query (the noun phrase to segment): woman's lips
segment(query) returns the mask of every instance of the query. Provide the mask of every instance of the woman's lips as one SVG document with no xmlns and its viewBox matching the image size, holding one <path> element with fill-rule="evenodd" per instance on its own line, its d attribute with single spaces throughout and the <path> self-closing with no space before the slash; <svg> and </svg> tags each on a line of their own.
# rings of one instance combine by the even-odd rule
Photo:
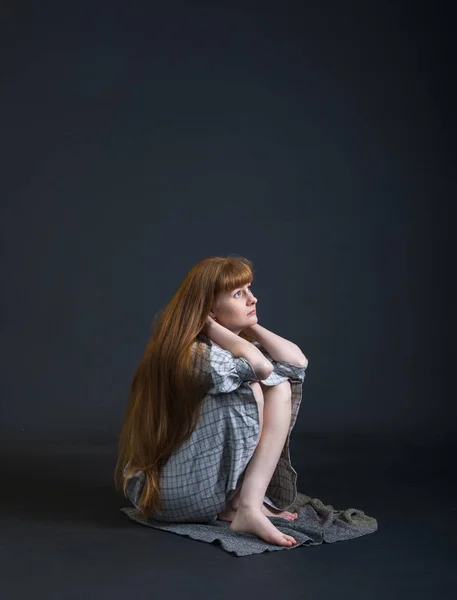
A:
<svg viewBox="0 0 457 600">
<path fill-rule="evenodd" d="M 255 309 L 249 313 L 248 314 L 248 315 L 255 314 L 256 313 L 256 309 Z"/>
</svg>

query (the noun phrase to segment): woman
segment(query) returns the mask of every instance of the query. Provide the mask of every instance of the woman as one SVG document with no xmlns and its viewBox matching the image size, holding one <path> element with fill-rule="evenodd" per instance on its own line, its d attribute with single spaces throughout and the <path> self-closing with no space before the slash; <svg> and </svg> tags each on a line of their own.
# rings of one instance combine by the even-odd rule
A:
<svg viewBox="0 0 457 600">
<path fill-rule="evenodd" d="M 297 345 L 260 326 L 256 312 L 257 299 L 252 292 L 253 264 L 244 257 L 207 257 L 194 265 L 169 303 L 154 320 L 152 334 L 132 381 L 125 418 L 121 430 L 115 476 L 116 488 L 122 490 L 144 517 L 170 522 L 210 522 L 218 519 L 230 522 L 231 529 L 255 534 L 270 543 L 286 546 L 297 544 L 294 538 L 279 531 L 267 517 L 275 516 L 293 521 L 298 515 L 285 510 L 295 502 L 297 474 L 290 463 L 289 440 L 301 404 L 302 386 L 308 361 Z"/>
</svg>

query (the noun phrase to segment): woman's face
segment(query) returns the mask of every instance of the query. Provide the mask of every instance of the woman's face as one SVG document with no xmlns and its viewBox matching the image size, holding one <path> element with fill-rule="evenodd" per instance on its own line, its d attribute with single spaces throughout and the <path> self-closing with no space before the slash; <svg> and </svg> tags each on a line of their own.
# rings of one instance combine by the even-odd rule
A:
<svg viewBox="0 0 457 600">
<path fill-rule="evenodd" d="M 252 311 L 256 309 L 257 298 L 253 295 L 251 288 L 251 284 L 248 284 L 243 287 L 237 288 L 229 292 L 219 294 L 216 300 L 210 315 L 216 319 L 216 321 L 237 335 L 244 329 L 257 323 L 258 320 L 256 312 L 249 314 Z"/>
</svg>

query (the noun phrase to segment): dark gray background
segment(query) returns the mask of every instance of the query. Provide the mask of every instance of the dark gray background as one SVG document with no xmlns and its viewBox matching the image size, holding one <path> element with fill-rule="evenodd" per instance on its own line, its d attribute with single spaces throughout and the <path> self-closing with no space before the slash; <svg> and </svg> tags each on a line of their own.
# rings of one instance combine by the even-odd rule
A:
<svg viewBox="0 0 457 600">
<path fill-rule="evenodd" d="M 192 598 L 218 600 L 290 597 L 317 600 L 455 599 L 456 529 L 455 431 L 455 240 L 455 22 L 448 4 L 398 1 L 242 2 L 32 2 L 5 2 L 0 7 L 1 268 L 3 289 L 1 340 L 0 469 L 0 598 L 70 600 Z M 338 510 L 356 509 L 377 520 L 377 532 L 344 542 L 236 558 L 219 547 L 132 523 L 119 509 L 132 505 L 113 484 L 118 439 L 130 383 L 149 337 L 153 316 L 168 303 L 192 265 L 206 256 L 240 254 L 255 262 L 259 323 L 298 344 L 309 359 L 302 404 L 291 439 L 291 462 L 298 475 L 297 490 Z"/>
<path fill-rule="evenodd" d="M 328 3 L 136 3 L 16 3 L 2 7 L 3 70 L 1 87 L 3 286 L 1 435 L 3 439 L 116 441 L 121 425 L 130 382 L 148 339 L 153 316 L 168 302 L 191 267 L 202 257 L 235 253 L 251 258 L 257 271 L 253 285 L 260 324 L 298 344 L 309 359 L 296 433 L 362 435 L 442 441 L 455 434 L 456 414 L 452 379 L 455 323 L 455 268 L 452 239 L 455 193 L 455 95 L 449 14 L 445 5 L 382 2 Z"/>
</svg>

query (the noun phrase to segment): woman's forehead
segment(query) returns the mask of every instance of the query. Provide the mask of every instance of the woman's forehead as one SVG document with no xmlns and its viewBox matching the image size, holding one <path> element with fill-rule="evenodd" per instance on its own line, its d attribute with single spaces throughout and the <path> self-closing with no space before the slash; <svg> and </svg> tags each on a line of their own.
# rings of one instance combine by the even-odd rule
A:
<svg viewBox="0 0 457 600">
<path fill-rule="evenodd" d="M 250 287 L 252 283 L 252 281 L 251 281 L 247 283 L 244 287 Z M 237 287 L 230 291 L 234 291 L 238 289 L 242 289 L 243 287 L 244 286 L 241 286 Z"/>
</svg>

